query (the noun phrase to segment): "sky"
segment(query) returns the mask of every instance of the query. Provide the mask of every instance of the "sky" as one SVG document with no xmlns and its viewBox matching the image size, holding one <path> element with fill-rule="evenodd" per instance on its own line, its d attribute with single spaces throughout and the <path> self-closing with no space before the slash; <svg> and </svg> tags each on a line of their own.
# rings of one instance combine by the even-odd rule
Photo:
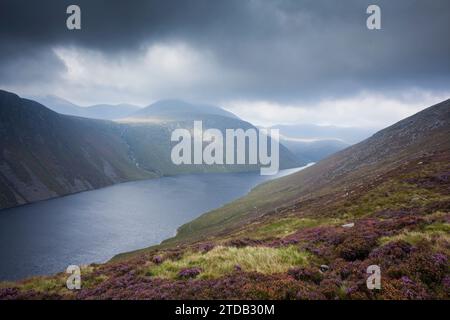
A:
<svg viewBox="0 0 450 320">
<path fill-rule="evenodd" d="M 382 128 L 435 103 L 450 98 L 450 1 L 446 0 L 347 0 L 343 1 L 323 0 L 163 0 L 159 1 L 53 0 L 44 1 L 2 0 L 0 4 L 0 88 L 26 96 L 53 94 L 81 105 L 101 103 L 130 103 L 146 106 L 158 100 L 172 98 L 221 106 L 258 125 L 312 123 L 324 125 L 355 126 Z M 66 7 L 76 3 L 81 9 L 81 30 L 68 30 L 66 26 Z M 381 7 L 381 30 L 369 30 L 366 26 L 367 8 L 371 3 Z"/>
</svg>

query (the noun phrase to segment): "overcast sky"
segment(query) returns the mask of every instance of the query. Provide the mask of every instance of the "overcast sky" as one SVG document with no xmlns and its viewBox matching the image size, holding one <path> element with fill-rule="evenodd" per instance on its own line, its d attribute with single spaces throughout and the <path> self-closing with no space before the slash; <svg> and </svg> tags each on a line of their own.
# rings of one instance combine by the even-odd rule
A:
<svg viewBox="0 0 450 320">
<path fill-rule="evenodd" d="M 0 5 L 0 87 L 24 95 L 56 95 L 82 105 L 101 103 L 132 103 L 144 106 L 160 99 L 173 98 L 219 105 L 258 125 L 305 123 L 383 127 L 434 103 L 450 98 L 450 0 L 388 0 L 384 1 L 348 0 L 344 1 L 326 0 L 245 0 L 141 1 L 59 0 L 49 1 L 1 0 Z M 81 6 L 82 30 L 69 31 L 66 27 L 66 9 L 71 3 Z M 378 4 L 381 8 L 382 30 L 367 30 L 366 25 L 368 4 Z"/>
</svg>

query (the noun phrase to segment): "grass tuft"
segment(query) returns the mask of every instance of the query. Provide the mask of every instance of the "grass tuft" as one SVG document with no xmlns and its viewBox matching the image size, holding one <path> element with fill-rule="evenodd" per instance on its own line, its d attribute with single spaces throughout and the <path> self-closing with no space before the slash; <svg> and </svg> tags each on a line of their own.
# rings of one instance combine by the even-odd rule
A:
<svg viewBox="0 0 450 320">
<path fill-rule="evenodd" d="M 146 274 L 162 278 L 168 278 L 175 279 L 181 269 L 199 267 L 202 271 L 198 278 L 206 279 L 217 278 L 233 272 L 238 265 L 242 271 L 251 272 L 257 272 L 267 274 L 271 274 L 285 272 L 292 267 L 306 265 L 308 262 L 309 254 L 299 250 L 293 246 L 277 248 L 263 247 L 248 247 L 240 248 L 219 246 L 206 253 L 194 252 L 187 253 L 180 259 L 175 261 L 169 260 L 164 261 L 162 264 L 150 267 Z"/>
<path fill-rule="evenodd" d="M 333 225 L 341 223 L 342 221 L 338 219 L 326 218 L 319 218 L 315 219 L 309 218 L 288 217 L 280 219 L 273 220 L 257 228 L 255 231 L 249 233 L 247 229 L 244 236 L 254 239 L 261 239 L 273 237 L 276 238 L 281 238 L 293 233 L 301 229 L 308 228 L 325 225 Z"/>
<path fill-rule="evenodd" d="M 382 245 L 392 242 L 404 241 L 412 245 L 416 245 L 422 242 L 428 242 L 432 244 L 435 250 L 441 250 L 448 253 L 448 243 L 450 243 L 450 224 L 441 222 L 435 222 L 417 230 L 406 231 L 406 230 L 399 234 L 393 236 L 381 237 L 378 242 Z"/>
</svg>

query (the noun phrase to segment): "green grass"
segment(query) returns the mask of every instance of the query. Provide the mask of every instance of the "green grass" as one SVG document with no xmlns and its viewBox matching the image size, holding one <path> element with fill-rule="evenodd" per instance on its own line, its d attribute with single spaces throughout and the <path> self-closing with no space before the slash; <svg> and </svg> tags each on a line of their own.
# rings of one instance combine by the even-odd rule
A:
<svg viewBox="0 0 450 320">
<path fill-rule="evenodd" d="M 442 250 L 448 252 L 448 243 L 450 243 L 450 224 L 442 222 L 436 222 L 416 230 L 404 231 L 396 235 L 385 237 L 379 238 L 379 243 L 382 245 L 386 244 L 390 242 L 399 241 L 404 241 L 412 245 L 416 245 L 423 241 L 431 243 L 436 250 Z"/>
<path fill-rule="evenodd" d="M 32 290 L 40 292 L 47 292 L 45 293 L 59 291 L 65 288 L 65 283 L 62 279 L 56 278 L 37 277 L 23 284 L 20 288 L 24 290 Z"/>
<path fill-rule="evenodd" d="M 379 211 L 389 209 L 393 210 L 397 209 L 413 207 L 421 207 L 433 202 L 442 200 L 448 198 L 440 194 L 427 189 L 417 187 L 416 185 L 406 183 L 402 183 L 392 180 L 384 183 L 370 191 L 355 202 L 344 204 L 344 207 L 339 210 L 344 217 L 363 217 Z"/>
<path fill-rule="evenodd" d="M 234 235 L 237 236 L 244 235 L 249 238 L 256 239 L 261 239 L 274 237 L 275 238 L 281 238 L 293 233 L 301 229 L 319 226 L 324 225 L 332 225 L 342 223 L 341 219 L 327 218 L 309 218 L 289 217 L 285 217 L 287 218 L 275 219 L 270 221 L 260 226 L 255 225 L 256 230 L 252 231 L 252 227 L 247 228 L 250 230 L 242 231 Z"/>
<path fill-rule="evenodd" d="M 67 289 L 66 284 L 67 279 L 69 274 L 64 273 L 60 273 L 53 276 L 38 276 L 29 278 L 15 284 L 20 290 L 25 291 L 32 290 L 40 293 L 55 294 L 65 295 L 69 295 L 73 294 L 73 291 Z M 81 270 L 81 282 L 82 288 L 92 287 L 102 282 L 107 279 L 107 275 L 101 275 L 94 278 L 89 275 L 94 271 L 94 267 L 87 265 L 80 266 Z"/>
<path fill-rule="evenodd" d="M 259 247 L 248 247 L 240 248 L 219 246 L 206 253 L 194 252 L 188 252 L 180 259 L 175 261 L 171 260 L 166 260 L 162 264 L 151 266 L 146 272 L 147 275 L 163 278 L 176 279 L 180 269 L 197 267 L 203 269 L 199 277 L 203 279 L 216 278 L 232 272 L 237 264 L 243 271 L 269 274 L 285 272 L 290 268 L 301 265 L 306 265 L 309 260 L 309 254 L 291 246 L 279 248 Z"/>
<path fill-rule="evenodd" d="M 445 235 L 450 235 L 450 225 L 449 223 L 441 222 L 436 222 L 431 224 L 430 224 L 425 227 L 426 232 L 433 233 L 442 233 Z"/>
</svg>

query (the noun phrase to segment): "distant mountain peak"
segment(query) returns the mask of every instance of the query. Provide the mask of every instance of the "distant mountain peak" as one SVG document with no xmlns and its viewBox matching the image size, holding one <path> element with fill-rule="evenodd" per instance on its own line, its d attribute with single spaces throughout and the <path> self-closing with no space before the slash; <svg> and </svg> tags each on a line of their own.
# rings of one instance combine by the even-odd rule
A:
<svg viewBox="0 0 450 320">
<path fill-rule="evenodd" d="M 205 104 L 195 104 L 177 99 L 167 99 L 163 100 L 160 100 L 142 109 L 131 115 L 131 118 L 161 118 L 171 120 L 189 119 L 198 116 L 206 116 L 210 115 L 215 116 L 221 116 L 230 118 L 239 119 L 236 115 L 219 107 Z"/>
<path fill-rule="evenodd" d="M 41 96 L 30 98 L 35 100 L 56 112 L 61 114 L 70 115 L 88 118 L 111 120 L 123 118 L 135 112 L 141 108 L 134 105 L 123 103 L 114 105 L 108 104 L 98 104 L 96 105 L 83 107 L 75 104 L 65 99 L 51 94 Z"/>
</svg>

